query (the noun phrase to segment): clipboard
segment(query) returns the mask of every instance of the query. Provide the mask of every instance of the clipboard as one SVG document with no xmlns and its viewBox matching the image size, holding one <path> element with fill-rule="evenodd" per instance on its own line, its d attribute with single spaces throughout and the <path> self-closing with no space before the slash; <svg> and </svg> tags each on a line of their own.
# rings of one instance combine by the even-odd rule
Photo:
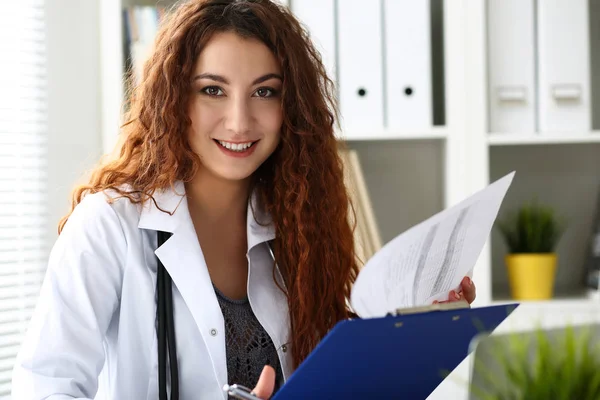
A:
<svg viewBox="0 0 600 400">
<path fill-rule="evenodd" d="M 442 310 L 367 319 L 357 319 L 341 321 L 324 338 L 277 392 L 271 400 L 327 400 L 331 399 L 360 400 L 379 398 L 420 400 L 427 398 L 452 370 L 456 368 L 472 351 L 471 343 L 474 338 L 491 332 L 514 311 L 518 303 L 485 307 Z"/>
</svg>

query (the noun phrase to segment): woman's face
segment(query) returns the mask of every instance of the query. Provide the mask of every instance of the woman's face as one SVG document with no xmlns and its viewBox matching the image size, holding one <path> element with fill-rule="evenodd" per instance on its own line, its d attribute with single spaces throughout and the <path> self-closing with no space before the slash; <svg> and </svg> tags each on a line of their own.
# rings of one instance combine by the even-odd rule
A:
<svg viewBox="0 0 600 400">
<path fill-rule="evenodd" d="M 279 142 L 282 123 L 282 108 L 280 95 L 282 87 L 282 79 L 279 64 L 270 50 L 261 41 L 243 38 L 234 33 L 218 33 L 212 38 L 203 50 L 196 61 L 192 76 L 192 90 L 188 110 L 192 123 L 187 136 L 192 150 L 200 157 L 203 168 L 220 178 L 228 180 L 243 180 L 251 176 L 264 161 L 273 153 Z"/>
</svg>

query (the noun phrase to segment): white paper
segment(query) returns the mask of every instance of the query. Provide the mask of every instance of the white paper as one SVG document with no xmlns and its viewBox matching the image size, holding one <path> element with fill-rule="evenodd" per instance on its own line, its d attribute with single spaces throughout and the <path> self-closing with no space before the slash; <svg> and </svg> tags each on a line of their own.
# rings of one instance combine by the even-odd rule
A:
<svg viewBox="0 0 600 400">
<path fill-rule="evenodd" d="M 447 300 L 450 291 L 459 289 L 460 283 L 465 276 L 472 276 L 473 269 L 484 245 L 488 238 L 502 202 L 514 176 L 514 171 L 458 204 L 435 215 L 398 236 L 388 243 L 370 259 L 360 272 L 352 289 L 351 304 L 355 312 L 362 318 L 382 317 L 400 308 L 420 306 L 431 304 L 435 300 Z"/>
</svg>

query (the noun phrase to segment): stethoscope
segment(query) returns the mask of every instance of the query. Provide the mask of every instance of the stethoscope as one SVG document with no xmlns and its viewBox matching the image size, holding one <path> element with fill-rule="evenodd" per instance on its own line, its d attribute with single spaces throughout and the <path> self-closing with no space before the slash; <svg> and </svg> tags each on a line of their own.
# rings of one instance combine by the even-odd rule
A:
<svg viewBox="0 0 600 400">
<path fill-rule="evenodd" d="M 171 393 L 170 400 L 179 400 L 178 369 L 173 312 L 172 285 L 172 280 L 161 261 L 157 257 L 157 316 L 158 370 L 159 400 L 168 400 L 167 385 L 167 350 L 170 370 Z M 172 234 L 168 232 L 157 231 L 157 247 L 160 247 Z M 271 257 L 275 260 L 274 254 L 271 242 L 268 243 Z"/>
<path fill-rule="evenodd" d="M 172 280 L 161 261 L 157 257 L 157 286 L 156 290 L 157 294 L 157 313 L 158 369 L 159 400 L 168 400 L 167 387 L 167 350 L 170 369 L 171 393 L 171 400 L 179 400 L 178 373 L 173 312 L 172 287 Z M 158 248 L 173 234 L 167 232 L 157 231 L 157 238 Z"/>
</svg>

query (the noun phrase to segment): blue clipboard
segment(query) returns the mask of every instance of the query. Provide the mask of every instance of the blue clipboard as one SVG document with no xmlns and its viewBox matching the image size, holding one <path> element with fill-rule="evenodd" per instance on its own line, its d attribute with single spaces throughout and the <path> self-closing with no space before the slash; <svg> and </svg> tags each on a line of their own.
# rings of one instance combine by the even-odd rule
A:
<svg viewBox="0 0 600 400">
<path fill-rule="evenodd" d="M 455 369 L 470 353 L 472 340 L 478 335 L 490 333 L 518 307 L 518 303 L 505 305 L 427 312 L 415 314 L 368 319 L 353 319 L 339 322 L 309 355 L 274 396 L 272 400 L 367 399 L 426 399 L 451 371 Z"/>
</svg>

